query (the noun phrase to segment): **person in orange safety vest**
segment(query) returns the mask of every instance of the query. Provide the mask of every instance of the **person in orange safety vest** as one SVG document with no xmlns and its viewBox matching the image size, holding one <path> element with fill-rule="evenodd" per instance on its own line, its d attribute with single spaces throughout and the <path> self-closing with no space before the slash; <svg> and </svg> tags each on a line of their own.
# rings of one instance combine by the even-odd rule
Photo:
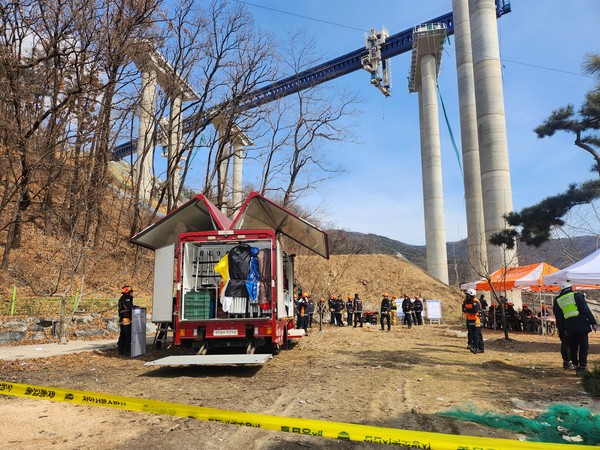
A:
<svg viewBox="0 0 600 450">
<path fill-rule="evenodd" d="M 482 325 L 480 315 L 481 309 L 481 305 L 476 296 L 476 291 L 473 289 L 467 289 L 465 293 L 466 298 L 462 305 L 462 309 L 466 316 L 466 320 L 468 337 L 468 347 L 471 352 L 475 354 L 484 352 L 484 346 L 481 328 Z"/>
</svg>

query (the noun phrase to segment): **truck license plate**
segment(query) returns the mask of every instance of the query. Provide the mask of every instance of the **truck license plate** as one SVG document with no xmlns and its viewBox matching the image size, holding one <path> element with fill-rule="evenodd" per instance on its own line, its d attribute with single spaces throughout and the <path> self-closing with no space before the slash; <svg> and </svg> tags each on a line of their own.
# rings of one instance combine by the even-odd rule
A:
<svg viewBox="0 0 600 450">
<path fill-rule="evenodd" d="M 214 330 L 213 335 L 216 336 L 237 336 L 238 334 L 238 330 L 236 329 L 229 329 L 225 330 Z"/>
</svg>

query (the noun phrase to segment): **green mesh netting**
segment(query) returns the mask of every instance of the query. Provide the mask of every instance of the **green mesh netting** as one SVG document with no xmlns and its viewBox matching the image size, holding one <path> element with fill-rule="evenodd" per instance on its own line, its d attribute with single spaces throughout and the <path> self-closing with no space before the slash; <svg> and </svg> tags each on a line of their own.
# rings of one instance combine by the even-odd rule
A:
<svg viewBox="0 0 600 450">
<path fill-rule="evenodd" d="M 451 418 L 463 421 L 469 421 L 495 428 L 503 429 L 527 435 L 529 441 L 561 443 L 568 443 L 563 436 L 572 437 L 580 436 L 583 440 L 578 444 L 587 445 L 600 445 L 600 416 L 586 408 L 563 404 L 552 404 L 547 411 L 534 418 L 527 418 L 516 415 L 504 415 L 488 411 L 480 411 L 473 405 L 453 408 L 448 411 L 436 413 L 438 416 Z"/>
</svg>

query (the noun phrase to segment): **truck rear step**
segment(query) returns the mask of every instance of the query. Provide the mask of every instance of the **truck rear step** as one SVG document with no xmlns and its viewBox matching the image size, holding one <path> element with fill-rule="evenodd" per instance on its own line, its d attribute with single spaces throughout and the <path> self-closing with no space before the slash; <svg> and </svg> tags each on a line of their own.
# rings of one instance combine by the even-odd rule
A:
<svg viewBox="0 0 600 450">
<path fill-rule="evenodd" d="M 228 354 L 224 355 L 180 355 L 170 356 L 153 361 L 147 362 L 144 365 L 159 366 L 199 365 L 204 366 L 217 366 L 240 365 L 262 365 L 273 357 L 271 354 Z"/>
</svg>

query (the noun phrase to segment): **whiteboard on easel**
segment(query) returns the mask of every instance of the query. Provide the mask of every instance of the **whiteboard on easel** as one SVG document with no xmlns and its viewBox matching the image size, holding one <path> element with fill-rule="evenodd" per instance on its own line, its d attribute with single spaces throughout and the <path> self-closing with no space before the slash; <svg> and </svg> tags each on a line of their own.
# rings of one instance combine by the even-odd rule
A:
<svg viewBox="0 0 600 450">
<path fill-rule="evenodd" d="M 436 322 L 437 323 L 441 323 L 442 316 L 441 309 L 441 300 L 426 300 L 426 316 L 430 323 Z"/>
</svg>

